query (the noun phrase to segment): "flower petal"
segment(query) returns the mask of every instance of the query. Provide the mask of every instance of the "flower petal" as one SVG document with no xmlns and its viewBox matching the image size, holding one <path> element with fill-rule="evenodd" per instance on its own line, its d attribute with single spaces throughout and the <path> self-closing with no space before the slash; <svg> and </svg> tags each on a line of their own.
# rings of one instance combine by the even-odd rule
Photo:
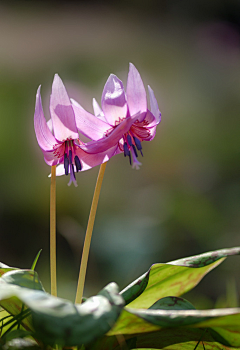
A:
<svg viewBox="0 0 240 350">
<path fill-rule="evenodd" d="M 158 104 L 153 91 L 149 85 L 148 88 L 150 100 L 150 108 L 153 115 L 155 116 L 156 120 L 156 124 L 158 124 L 161 120 L 161 112 L 159 110 Z"/>
<path fill-rule="evenodd" d="M 123 85 L 121 80 L 119 80 L 117 76 L 111 74 L 108 79 L 104 87 L 102 97 L 102 106 L 103 112 L 107 121 L 110 125 L 115 126 L 119 119 L 125 118 L 127 114 L 127 106 L 125 93 Z"/>
<path fill-rule="evenodd" d="M 37 139 L 38 143 L 42 150 L 51 150 L 53 147 L 57 142 L 55 138 L 51 132 L 47 124 L 43 111 L 41 97 L 40 92 L 41 86 L 39 86 L 36 96 L 36 101 L 34 119 L 34 126 Z"/>
<path fill-rule="evenodd" d="M 126 132 L 128 132 L 131 126 L 137 119 L 141 117 L 141 114 L 137 114 L 133 119 L 131 118 L 127 118 L 123 120 L 120 124 L 111 131 L 109 135 L 97 141 L 91 141 L 83 145 L 81 145 L 81 148 L 88 153 L 98 153 L 103 152 L 117 145 L 119 141 L 123 136 Z"/>
<path fill-rule="evenodd" d="M 84 109 L 77 101 L 72 98 L 70 98 L 70 100 L 72 104 L 73 105 L 74 105 L 80 108 L 80 109 Z"/>
<path fill-rule="evenodd" d="M 64 85 L 62 81 L 59 76 L 55 74 L 53 83 L 52 88 L 52 92 L 50 100 L 50 112 L 53 124 L 54 134 L 57 140 L 62 141 L 69 139 L 78 139 L 77 125 L 76 127 L 75 117 L 71 103 Z"/>
<path fill-rule="evenodd" d="M 97 117 L 104 117 L 104 114 L 98 103 L 94 97 L 93 99 L 93 105 L 94 115 Z"/>
<path fill-rule="evenodd" d="M 128 106 L 129 108 L 130 115 L 134 115 L 138 112 L 146 112 L 147 110 L 147 98 L 145 88 L 143 84 L 143 82 L 140 75 L 138 71 L 132 63 L 130 63 L 127 84 L 126 93 Z"/>
<path fill-rule="evenodd" d="M 92 140 L 97 140 L 103 137 L 105 133 L 109 130 L 110 126 L 109 124 L 105 122 L 81 108 L 80 109 L 77 105 L 73 104 L 73 108 L 75 115 L 76 124 L 79 131 L 80 132 Z"/>
<path fill-rule="evenodd" d="M 107 150 L 107 151 L 96 154 L 89 154 L 80 149 L 76 152 L 81 162 L 82 167 L 81 172 L 84 171 L 88 170 L 94 167 L 107 161 L 113 156 L 115 155 L 116 147 L 112 147 L 112 148 Z M 65 175 L 65 171 L 64 166 L 65 165 L 61 164 L 56 167 L 56 175 L 58 176 Z M 76 168 L 74 164 L 74 171 L 78 170 Z"/>
</svg>

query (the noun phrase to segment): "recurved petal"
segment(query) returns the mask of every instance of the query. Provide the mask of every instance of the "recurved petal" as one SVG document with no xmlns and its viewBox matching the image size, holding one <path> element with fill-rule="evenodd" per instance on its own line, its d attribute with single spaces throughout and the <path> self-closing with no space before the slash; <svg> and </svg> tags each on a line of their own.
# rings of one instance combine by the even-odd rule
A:
<svg viewBox="0 0 240 350">
<path fill-rule="evenodd" d="M 81 108 L 77 107 L 74 103 L 73 108 L 75 115 L 76 122 L 78 131 L 92 140 L 96 140 L 100 139 L 105 136 L 103 135 L 112 127 L 107 123 L 105 122 Z"/>
<path fill-rule="evenodd" d="M 134 115 L 138 112 L 146 112 L 147 110 L 147 98 L 145 88 L 142 80 L 140 75 L 138 71 L 132 63 L 130 63 L 129 66 L 129 70 L 127 84 L 126 93 L 128 106 L 129 108 L 130 115 Z"/>
<path fill-rule="evenodd" d="M 58 158 L 55 153 L 54 151 L 43 151 L 44 159 L 46 163 L 50 166 L 56 165 L 60 163 L 63 159 L 64 158 Z"/>
<path fill-rule="evenodd" d="M 47 151 L 52 149 L 53 147 L 57 142 L 55 138 L 52 133 L 51 133 L 44 116 L 40 92 L 41 86 L 39 86 L 36 96 L 36 101 L 34 119 L 34 126 L 37 139 L 38 143 L 42 150 Z"/>
<path fill-rule="evenodd" d="M 150 107 L 152 114 L 155 116 L 156 120 L 157 125 L 161 120 L 161 112 L 159 110 L 158 104 L 153 91 L 149 85 L 148 88 L 150 100 Z"/>
<path fill-rule="evenodd" d="M 127 106 L 125 93 L 123 85 L 121 80 L 119 80 L 117 76 L 111 74 L 108 79 L 104 87 L 102 97 L 102 106 L 103 112 L 107 121 L 110 125 L 115 126 L 117 122 L 121 119 L 126 117 L 127 111 Z"/>
<path fill-rule="evenodd" d="M 139 118 L 142 116 L 138 114 L 132 119 L 133 118 L 127 118 L 123 120 L 120 124 L 111 131 L 109 135 L 97 141 L 91 141 L 83 145 L 81 145 L 81 148 L 88 153 L 97 153 L 104 152 L 113 147 L 117 147 L 117 145 L 119 141 L 123 136 L 130 128 L 133 123 Z"/>
<path fill-rule="evenodd" d="M 50 100 L 50 112 L 53 124 L 54 134 L 57 140 L 62 141 L 69 139 L 77 139 L 78 135 L 74 112 L 68 95 L 64 85 L 62 81 L 59 76 L 55 74 L 53 83 L 52 88 L 52 92 Z"/>
</svg>

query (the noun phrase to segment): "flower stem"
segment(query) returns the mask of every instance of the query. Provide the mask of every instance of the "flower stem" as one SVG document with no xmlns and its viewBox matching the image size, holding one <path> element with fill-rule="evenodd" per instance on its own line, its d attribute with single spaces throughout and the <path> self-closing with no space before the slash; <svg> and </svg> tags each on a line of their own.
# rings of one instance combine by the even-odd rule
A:
<svg viewBox="0 0 240 350">
<path fill-rule="evenodd" d="M 56 166 L 52 166 L 51 169 L 51 177 L 50 198 L 50 265 L 51 287 L 51 293 L 53 296 L 57 296 L 57 292 L 56 271 Z"/>
<path fill-rule="evenodd" d="M 101 189 L 103 179 L 106 166 L 106 163 L 102 163 L 100 167 L 94 193 L 90 212 L 89 217 L 84 243 L 82 256 L 81 261 L 79 275 L 77 290 L 75 302 L 80 304 L 82 301 L 83 292 L 87 265 L 89 253 L 92 234 L 95 219 L 97 207 Z"/>
</svg>

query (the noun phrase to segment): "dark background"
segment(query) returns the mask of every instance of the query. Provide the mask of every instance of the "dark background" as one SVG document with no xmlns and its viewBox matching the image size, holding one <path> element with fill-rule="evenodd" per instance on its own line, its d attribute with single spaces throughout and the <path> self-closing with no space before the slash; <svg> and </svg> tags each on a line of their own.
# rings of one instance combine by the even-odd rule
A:
<svg viewBox="0 0 240 350">
<path fill-rule="evenodd" d="M 216 249 L 240 245 L 240 135 L 240 1 L 147 1 L 101 2 L 97 1 L 0 1 L 0 167 L 1 194 L 0 211 L 0 261 L 12 266 L 29 268 L 39 249 L 44 249 L 36 268 L 45 287 L 49 291 L 49 168 L 45 163 L 35 137 L 33 122 L 36 89 L 42 83 L 42 94 L 45 116 L 49 119 L 49 98 L 54 74 L 58 73 L 63 80 L 70 95 L 92 113 L 92 97 L 100 101 L 103 87 L 110 73 L 116 74 L 126 84 L 128 65 L 131 61 L 139 70 L 145 85 L 153 88 L 163 116 L 154 140 L 143 144 L 144 157 L 140 171 L 132 170 L 122 155 L 112 158 L 106 169 L 93 236 L 85 290 L 87 296 L 97 292 L 110 281 L 116 281 L 121 289 L 147 270 L 152 263 L 163 262 Z M 77 175 L 78 187 L 67 187 L 68 180 L 65 176 L 57 178 L 57 222 L 58 282 L 59 296 L 74 300 L 81 251 L 98 168 Z M 200 307 L 231 305 L 240 287 L 239 279 L 240 257 L 231 257 L 199 285 L 188 297 Z"/>
</svg>

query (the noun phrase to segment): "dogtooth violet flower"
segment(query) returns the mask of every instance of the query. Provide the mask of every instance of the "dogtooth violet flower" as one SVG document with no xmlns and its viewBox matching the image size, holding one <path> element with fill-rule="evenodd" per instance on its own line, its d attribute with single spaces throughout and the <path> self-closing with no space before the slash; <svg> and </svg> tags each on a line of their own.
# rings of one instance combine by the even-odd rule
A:
<svg viewBox="0 0 240 350">
<path fill-rule="evenodd" d="M 64 172 L 57 171 L 57 175 L 70 174 L 70 180 L 68 186 L 73 182 L 76 187 L 77 185 L 75 173 L 81 170 L 87 170 L 93 167 L 109 160 L 115 153 L 115 147 L 109 147 L 109 144 L 96 152 L 92 150 L 94 141 L 88 154 L 88 144 L 84 144 L 79 138 L 79 133 L 83 128 L 83 133 L 92 120 L 92 114 L 85 112 L 79 119 L 75 112 L 63 83 L 57 73 L 54 78 L 50 100 L 50 114 L 51 118 L 47 123 L 44 116 L 40 92 L 41 85 L 37 90 L 34 120 L 34 127 L 38 143 L 43 153 L 45 162 L 50 166 L 62 164 Z M 107 123 L 102 122 L 106 126 L 93 125 L 88 133 L 88 137 L 92 140 L 104 137 L 102 133 L 106 132 L 109 127 Z M 126 119 L 125 123 L 121 126 L 122 132 L 126 132 L 131 121 Z M 112 144 L 114 145 L 118 137 L 115 131 L 111 136 Z"/>
<path fill-rule="evenodd" d="M 99 106 L 95 99 L 93 99 L 93 106 L 95 117 L 83 109 L 76 101 L 72 100 L 73 109 L 78 121 L 82 120 L 83 126 L 81 132 L 86 136 L 99 141 L 95 142 L 91 141 L 81 147 L 89 153 L 101 152 L 105 151 L 106 147 L 115 148 L 114 154 L 122 153 L 129 158 L 130 163 L 134 168 L 138 169 L 141 164 L 137 159 L 139 153 L 143 156 L 141 141 L 151 141 L 155 136 L 157 126 L 161 120 L 161 114 L 153 90 L 148 86 L 150 101 L 150 111 L 147 106 L 147 95 L 140 74 L 133 64 L 130 63 L 126 91 L 124 91 L 124 87 L 122 81 L 114 74 L 110 75 L 104 87 L 101 100 L 102 110 Z M 85 118 L 89 121 L 87 124 L 83 122 Z M 126 120 L 128 125 L 126 129 Z M 102 133 L 103 137 L 99 139 Z"/>
</svg>

